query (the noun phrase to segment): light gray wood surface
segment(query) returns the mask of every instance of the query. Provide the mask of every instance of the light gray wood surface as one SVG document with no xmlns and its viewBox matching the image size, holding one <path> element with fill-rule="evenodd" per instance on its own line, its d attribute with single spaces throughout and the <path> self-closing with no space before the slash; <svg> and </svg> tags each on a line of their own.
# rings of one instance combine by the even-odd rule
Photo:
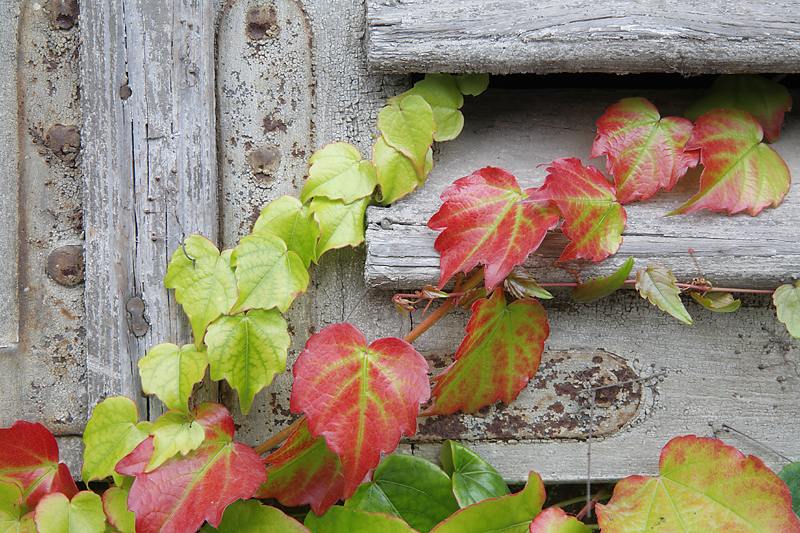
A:
<svg viewBox="0 0 800 533">
<path fill-rule="evenodd" d="M 428 219 L 441 207 L 440 193 L 457 179 L 486 166 L 502 167 L 516 176 L 523 189 L 542 185 L 550 162 L 561 157 L 580 157 L 584 165 L 593 165 L 605 172 L 605 156 L 592 160 L 588 158 L 596 131 L 596 123 L 606 108 L 624 97 L 647 96 L 659 109 L 663 116 L 682 115 L 686 105 L 702 94 L 682 91 L 585 90 L 522 90 L 489 91 L 465 105 L 465 128 L 457 140 L 437 145 L 434 168 L 424 186 L 388 208 L 370 207 L 368 212 L 366 280 L 371 286 L 396 289 L 418 288 L 439 282 L 439 255 L 433 246 L 438 233 L 425 227 Z M 795 221 L 800 217 L 800 193 L 792 188 L 778 208 L 768 208 L 754 218 L 745 213 L 730 216 L 705 210 L 683 216 L 663 217 L 698 191 L 698 171 L 691 171 L 670 193 L 662 192 L 649 201 L 626 204 L 627 225 L 618 254 L 600 263 L 583 263 L 582 280 L 614 272 L 631 255 L 635 258 L 634 271 L 652 264 L 663 264 L 682 281 L 689 282 L 700 275 L 688 249 L 692 248 L 706 278 L 717 286 L 751 288 L 774 287 L 800 278 L 800 248 Z M 539 283 L 576 281 L 568 271 L 553 265 L 568 241 L 556 230 L 523 265 Z M 788 113 L 781 136 L 772 146 L 785 160 L 793 176 L 800 176 L 800 120 Z M 570 269 L 580 270 L 579 262 L 570 262 Z"/>
<path fill-rule="evenodd" d="M 800 49 L 800 8 L 796 2 L 727 1 L 619 0 L 544 1 L 502 0 L 489 2 L 453 0 L 368 0 L 368 60 L 375 69 L 396 72 L 479 72 L 502 73 L 529 72 L 673 72 L 683 74 L 738 72 L 797 72 L 800 64 L 795 60 Z"/>
<path fill-rule="evenodd" d="M 141 395 L 136 364 L 149 348 L 161 342 L 183 343 L 186 339 L 183 317 L 163 283 L 169 258 L 185 236 L 195 232 L 214 236 L 217 231 L 217 190 L 214 79 L 214 14 L 212 1 L 176 0 L 164 3 L 141 1 L 128 2 L 102 1 L 82 5 L 82 45 L 86 196 L 85 200 L 86 246 L 87 371 L 90 409 L 107 396 L 123 394 L 137 400 L 141 412 L 148 407 Z"/>
</svg>

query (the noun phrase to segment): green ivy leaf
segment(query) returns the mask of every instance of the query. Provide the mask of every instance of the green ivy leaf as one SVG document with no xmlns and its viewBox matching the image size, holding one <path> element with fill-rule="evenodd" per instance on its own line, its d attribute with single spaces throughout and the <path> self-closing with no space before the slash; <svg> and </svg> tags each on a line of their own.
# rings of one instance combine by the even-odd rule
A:
<svg viewBox="0 0 800 533">
<path fill-rule="evenodd" d="M 800 462 L 795 462 L 784 468 L 779 474 L 779 478 L 786 484 L 790 491 L 792 500 L 792 506 L 793 510 L 798 517 L 800 517 Z"/>
<path fill-rule="evenodd" d="M 452 479 L 452 489 L 460 507 L 463 508 L 486 499 L 497 498 L 510 494 L 510 490 L 500 474 L 487 462 L 467 447 L 449 439 L 443 444 L 441 452 L 441 459 L 444 470 Z"/>
<path fill-rule="evenodd" d="M 609 295 L 623 286 L 632 269 L 634 260 L 631 256 L 615 273 L 609 276 L 596 278 L 580 284 L 573 289 L 572 294 L 573 300 L 579 303 L 588 303 L 602 298 Z"/>
<path fill-rule="evenodd" d="M 281 238 L 268 234 L 244 236 L 232 254 L 231 261 L 236 270 L 239 292 L 239 297 L 230 313 L 234 314 L 251 309 L 269 309 L 276 306 L 281 312 L 286 312 L 295 297 L 306 290 L 309 280 L 309 276 L 302 259 L 294 252 L 288 250 L 287 246 Z"/>
<path fill-rule="evenodd" d="M 320 196 L 341 200 L 348 204 L 360 199 L 371 195 L 377 182 L 375 168 L 370 161 L 362 160 L 359 150 L 350 144 L 343 142 L 337 142 L 325 146 L 311 156 L 309 175 L 301 194 L 301 202 L 306 203 L 310 198 Z"/>
<path fill-rule="evenodd" d="M 23 515 L 21 507 L 23 494 L 21 488 L 14 483 L 4 481 L 0 481 L 0 532 L 5 533 L 36 533 L 36 528 L 33 522 L 33 513 L 31 512 Z"/>
<path fill-rule="evenodd" d="M 107 398 L 95 407 L 91 417 L 86 426 L 83 437 L 85 448 L 83 459 L 82 478 L 85 482 L 110 476 L 115 472 L 116 464 L 139 444 L 147 438 L 152 424 L 146 421 L 138 422 L 138 411 L 133 401 L 126 397 L 119 396 Z"/>
<path fill-rule="evenodd" d="M 201 445 L 205 437 L 205 430 L 201 424 L 180 411 L 167 411 L 158 418 L 152 427 L 150 433 L 153 438 L 154 451 L 145 470 L 148 473 L 153 471 L 166 461 L 179 453 L 184 456 Z"/>
<path fill-rule="evenodd" d="M 455 139 L 461 132 L 464 122 L 463 114 L 459 110 L 465 101 L 454 77 L 449 74 L 426 74 L 424 79 L 416 83 L 412 89 L 388 100 L 388 103 L 398 105 L 406 97 L 410 95 L 421 95 L 431 107 L 437 127 L 438 128 L 432 139 L 439 142 Z"/>
<path fill-rule="evenodd" d="M 304 522 L 305 527 L 312 533 L 411 533 L 415 531 L 398 517 L 381 513 L 368 513 L 340 506 L 333 506 L 325 514 L 319 517 L 310 512 Z"/>
<path fill-rule="evenodd" d="M 682 322 L 686 324 L 692 324 L 692 320 L 680 299 L 680 289 L 675 285 L 676 279 L 668 269 L 660 265 L 651 265 L 645 269 L 641 269 L 637 273 L 635 286 L 642 298 L 646 298 L 653 304 Z"/>
<path fill-rule="evenodd" d="M 399 517 L 419 533 L 427 533 L 440 522 L 448 517 L 460 508 L 452 492 L 450 478 L 440 468 L 426 460 L 419 457 L 398 454 L 390 456 L 378 466 L 373 475 L 372 482 L 361 484 L 351 498 L 345 502 L 345 507 L 368 512 L 382 512 Z"/>
<path fill-rule="evenodd" d="M 164 282 L 165 286 L 176 290 L 175 295 L 176 301 L 182 305 L 190 321 L 196 346 L 201 346 L 206 327 L 219 316 L 230 309 L 237 297 L 236 281 L 230 263 L 230 251 L 220 252 L 211 241 L 199 235 L 192 235 L 185 239 L 184 246 L 176 249 L 171 258 Z"/>
<path fill-rule="evenodd" d="M 422 96 L 412 94 L 403 98 L 398 105 L 387 105 L 380 112 L 378 118 L 378 127 L 388 144 L 408 157 L 412 162 L 418 174 L 423 174 L 427 153 L 433 141 L 433 135 L 438 130 L 431 107 Z"/>
<path fill-rule="evenodd" d="M 777 288 L 773 295 L 773 302 L 776 308 L 778 320 L 786 326 L 789 333 L 795 338 L 800 338 L 800 281 L 796 281 L 794 285 L 786 284 Z"/>
<path fill-rule="evenodd" d="M 262 211 L 253 228 L 252 234 L 270 234 L 280 237 L 286 244 L 288 250 L 293 251 L 302 259 L 306 269 L 310 266 L 311 261 L 315 259 L 316 242 L 320 235 L 320 226 L 308 209 L 302 205 L 298 199 L 292 196 L 284 195 L 269 203 Z"/>
<path fill-rule="evenodd" d="M 477 96 L 486 90 L 489 84 L 489 74 L 481 73 L 476 73 L 474 74 L 460 74 L 456 76 L 456 82 L 460 91 L 465 95 Z"/>
<path fill-rule="evenodd" d="M 379 201 L 384 204 L 390 204 L 407 195 L 425 182 L 428 174 L 433 167 L 432 148 L 428 150 L 422 174 L 418 174 L 411 160 L 394 148 L 388 145 L 382 135 L 377 140 L 373 148 L 373 161 L 377 170 L 377 180 L 380 187 L 380 196 Z"/>
<path fill-rule="evenodd" d="M 34 519 L 38 533 L 104 533 L 106 529 L 106 520 L 100 496 L 90 491 L 81 491 L 70 500 L 63 493 L 52 493 L 42 498 L 36 508 Z"/>
<path fill-rule="evenodd" d="M 556 507 L 552 507 L 545 510 L 535 517 L 530 527 L 530 533 L 591 533 L 592 530 L 576 519 L 575 517 L 569 516 L 561 509 Z"/>
<path fill-rule="evenodd" d="M 103 509 L 110 524 L 121 533 L 135 533 L 135 514 L 127 508 L 127 500 L 129 492 L 129 488 L 121 487 L 111 487 L 103 492 L 102 499 Z"/>
<path fill-rule="evenodd" d="M 526 487 L 519 493 L 494 499 L 485 500 L 462 509 L 431 531 L 435 533 L 528 533 L 531 521 L 541 512 L 545 497 L 544 486 L 539 476 L 531 471 Z"/>
<path fill-rule="evenodd" d="M 211 378 L 215 380 L 225 379 L 239 394 L 241 410 L 244 415 L 248 412 L 255 394 L 272 382 L 274 375 L 285 371 L 287 354 L 290 342 L 286 321 L 275 309 L 270 310 L 252 310 L 244 314 L 222 317 L 209 327 L 206 340 L 208 347 L 208 358 L 211 370 Z"/>
<path fill-rule="evenodd" d="M 208 524 L 201 529 L 201 533 L 218 531 L 224 533 L 308 533 L 308 529 L 276 508 L 263 505 L 255 500 L 237 500 L 226 508 L 218 528 L 214 528 Z"/>
<path fill-rule="evenodd" d="M 735 300 L 730 293 L 716 292 L 708 292 L 701 294 L 692 291 L 691 295 L 693 299 L 697 301 L 700 305 L 709 310 L 715 312 L 721 312 L 725 313 L 737 311 L 741 304 L 740 300 Z"/>
<path fill-rule="evenodd" d="M 309 210 L 315 214 L 321 225 L 321 235 L 317 244 L 316 255 L 316 261 L 328 250 L 350 246 L 354 247 L 364 242 L 365 225 L 364 220 L 365 212 L 370 199 L 366 198 L 354 202 L 350 204 L 345 204 L 338 200 L 330 200 L 323 197 L 315 197 L 309 205 Z"/>
<path fill-rule="evenodd" d="M 207 365 L 207 358 L 205 348 L 201 351 L 191 344 L 185 344 L 182 348 L 170 343 L 164 343 L 154 346 L 138 363 L 142 384 L 143 391 L 147 394 L 155 394 L 168 408 L 188 412 L 188 400 L 192 393 L 194 385 L 203 379 Z"/>
</svg>

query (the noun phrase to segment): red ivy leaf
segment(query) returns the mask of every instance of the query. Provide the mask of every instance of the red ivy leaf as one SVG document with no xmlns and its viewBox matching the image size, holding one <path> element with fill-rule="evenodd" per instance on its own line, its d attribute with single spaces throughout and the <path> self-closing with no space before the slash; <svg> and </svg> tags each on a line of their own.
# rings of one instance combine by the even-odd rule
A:
<svg viewBox="0 0 800 533">
<path fill-rule="evenodd" d="M 344 479 L 341 462 L 338 456 L 327 448 L 323 437 L 312 437 L 308 431 L 307 422 L 305 419 L 292 433 L 284 444 L 275 452 L 264 459 L 265 463 L 273 463 L 267 468 L 268 479 L 253 496 L 260 499 L 275 498 L 283 505 L 293 507 L 309 504 L 316 515 L 322 515 L 344 495 Z"/>
<path fill-rule="evenodd" d="M 767 532 L 800 533 L 800 522 L 792 510 L 792 502 L 789 490 L 783 482 L 755 456 L 746 457 L 734 448 L 713 439 L 686 436 L 672 439 L 661 452 L 659 477 L 631 476 L 618 483 L 608 504 L 597 506 L 598 521 L 603 532 L 610 533 L 657 530 L 664 533 L 692 531 L 719 531 L 728 533 Z"/>
<path fill-rule="evenodd" d="M 472 306 L 473 314 L 466 328 L 467 334 L 455 354 L 455 363 L 434 379 L 436 384 L 432 393 L 437 401 L 425 414 L 450 414 L 460 409 L 467 414 L 501 399 L 507 404 L 511 403 L 537 371 L 549 329 L 544 308 L 534 299 L 518 300 L 507 306 L 503 291 L 497 288 L 490 298 L 480 300 Z"/>
<path fill-rule="evenodd" d="M 521 264 L 529 254 L 538 248 L 548 231 L 555 227 L 559 219 L 558 211 L 550 200 L 528 203 L 520 203 L 533 189 L 522 192 L 514 176 L 501 168 L 486 167 L 456 181 L 441 194 L 443 204 L 428 222 L 428 228 L 443 231 L 436 239 L 434 247 L 441 255 L 440 261 L 441 273 L 439 288 L 443 287 L 450 277 L 457 272 L 467 272 L 480 263 L 486 265 L 485 273 L 486 285 L 490 290 L 504 279 L 515 266 Z"/>
<path fill-rule="evenodd" d="M 402 434 L 411 435 L 415 433 L 419 405 L 428 401 L 430 394 L 426 360 L 408 343 L 398 338 L 385 338 L 377 340 L 368 346 L 362 333 L 349 323 L 330 325 L 310 338 L 293 368 L 294 378 L 290 403 L 292 411 L 306 413 L 310 435 L 315 437 L 324 436 L 328 447 L 340 457 L 344 469 L 345 497 L 350 497 L 372 467 L 377 466 L 381 453 L 389 453 L 395 449 Z"/>
<path fill-rule="evenodd" d="M 787 165 L 772 148 L 760 142 L 763 137 L 762 127 L 750 112 L 732 109 L 715 109 L 697 120 L 692 135 L 686 145 L 687 150 L 701 149 L 700 160 L 705 167 L 700 178 L 700 191 L 683 205 L 668 215 L 685 214 L 705 208 L 716 211 L 726 210 L 731 214 L 746 210 L 753 217 L 769 205 L 777 206 L 788 192 L 791 180 Z"/>
<path fill-rule="evenodd" d="M 564 223 L 561 228 L 565 236 L 571 240 L 560 256 L 559 261 L 565 261 L 583 258 L 598 262 L 617 252 L 622 240 L 621 234 L 626 225 L 627 219 L 624 208 L 617 200 L 614 186 L 593 166 L 584 167 L 578 158 L 561 158 L 554 161 L 548 169 L 548 173 L 544 185 L 529 196 L 530 201 L 554 200 L 564 219 Z"/>
<path fill-rule="evenodd" d="M 648 201 L 661 187 L 669 191 L 686 172 L 697 165 L 699 154 L 695 151 L 685 152 L 683 148 L 691 134 L 693 126 L 689 120 L 677 117 L 661 118 L 656 107 L 644 98 L 627 98 L 609 107 L 597 123 L 598 135 L 593 144 L 590 158 L 597 158 L 604 154 L 608 157 L 606 167 L 607 172 L 614 178 L 617 188 L 617 199 L 622 205 L 639 199 Z"/>
<path fill-rule="evenodd" d="M 56 441 L 52 433 L 41 424 L 18 421 L 9 428 L 0 430 L 0 481 L 6 481 L 17 485 L 22 493 L 22 505 L 28 509 L 33 509 L 41 498 L 50 493 L 57 492 L 62 493 L 70 499 L 77 493 L 78 489 L 66 465 L 59 462 L 59 453 Z"/>
<path fill-rule="evenodd" d="M 267 477 L 264 465 L 259 455 L 251 448 L 243 444 L 232 442 L 234 423 L 226 408 L 219 404 L 205 402 L 192 411 L 197 420 L 205 429 L 205 442 L 185 456 L 177 455 L 150 473 L 144 473 L 154 450 L 152 437 L 142 442 L 127 456 L 118 463 L 116 470 L 119 474 L 137 476 L 129 493 L 128 506 L 136 515 L 136 532 L 141 533 L 194 533 L 206 520 L 214 527 L 218 526 L 226 506 L 240 498 L 250 498 Z"/>
</svg>

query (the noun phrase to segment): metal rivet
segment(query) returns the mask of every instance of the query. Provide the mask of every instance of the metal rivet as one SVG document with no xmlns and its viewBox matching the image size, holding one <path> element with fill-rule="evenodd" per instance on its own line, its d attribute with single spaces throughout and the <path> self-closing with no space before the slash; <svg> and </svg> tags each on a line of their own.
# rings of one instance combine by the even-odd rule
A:
<svg viewBox="0 0 800 533">
<path fill-rule="evenodd" d="M 75 25 L 78 19 L 79 9 L 77 0 L 50 0 L 48 6 L 50 13 L 51 23 L 56 29 L 69 30 Z"/>
<path fill-rule="evenodd" d="M 387 230 L 391 228 L 391 223 L 388 219 L 384 218 L 380 221 L 380 227 L 385 230 Z"/>
<path fill-rule="evenodd" d="M 72 287 L 84 281 L 85 277 L 84 248 L 82 245 L 67 245 L 55 249 L 49 254 L 46 267 L 46 272 L 48 276 L 56 282 L 64 286 Z"/>
</svg>

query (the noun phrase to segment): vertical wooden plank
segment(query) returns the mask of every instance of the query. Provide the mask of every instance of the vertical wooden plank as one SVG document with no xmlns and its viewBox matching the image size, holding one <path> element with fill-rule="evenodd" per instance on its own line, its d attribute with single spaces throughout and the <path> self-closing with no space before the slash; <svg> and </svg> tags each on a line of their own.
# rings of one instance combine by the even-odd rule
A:
<svg viewBox="0 0 800 533">
<path fill-rule="evenodd" d="M 91 408 L 108 395 L 123 394 L 137 400 L 141 409 L 147 408 L 140 396 L 136 363 L 153 345 L 162 342 L 184 343 L 187 337 L 182 311 L 162 284 L 170 255 L 180 246 L 183 236 L 195 232 L 214 236 L 217 231 L 217 209 L 213 51 L 214 47 L 213 1 L 178 0 L 166 3 L 142 0 L 128 3 L 98 2 L 87 5 L 82 14 L 87 23 L 84 28 L 85 146 L 87 242 L 87 362 Z"/>
</svg>

